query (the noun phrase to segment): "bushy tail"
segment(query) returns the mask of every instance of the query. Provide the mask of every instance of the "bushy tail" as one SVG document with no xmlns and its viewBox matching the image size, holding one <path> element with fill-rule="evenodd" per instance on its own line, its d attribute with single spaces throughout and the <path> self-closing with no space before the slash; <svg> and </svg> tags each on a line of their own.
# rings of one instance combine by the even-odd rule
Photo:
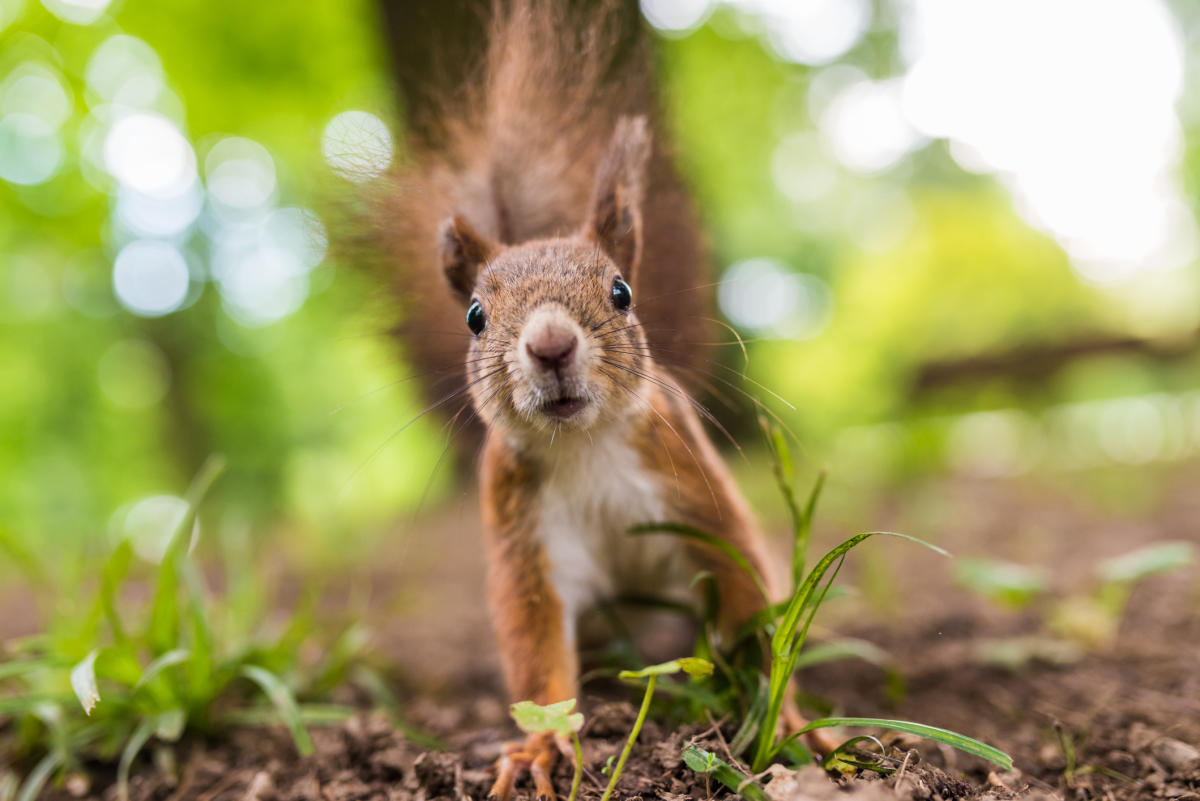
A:
<svg viewBox="0 0 1200 801">
<path fill-rule="evenodd" d="M 425 369 L 440 370 L 461 364 L 465 347 L 462 311 L 446 287 L 436 259 L 438 226 L 453 214 L 462 215 L 474 229 L 498 242 L 511 243 L 570 233 L 584 221 L 597 167 L 621 115 L 656 115 L 651 62 L 634 1 L 496 0 L 486 14 L 487 48 L 456 89 L 410 99 L 419 115 L 410 128 L 407 162 L 374 213 L 376 229 L 383 235 L 384 268 L 403 306 L 402 334 L 413 358 Z M 687 368 L 696 343 L 707 339 L 708 271 L 693 211 L 659 136 L 656 141 L 645 192 L 643 255 L 638 277 L 639 313 L 661 363 Z"/>
</svg>

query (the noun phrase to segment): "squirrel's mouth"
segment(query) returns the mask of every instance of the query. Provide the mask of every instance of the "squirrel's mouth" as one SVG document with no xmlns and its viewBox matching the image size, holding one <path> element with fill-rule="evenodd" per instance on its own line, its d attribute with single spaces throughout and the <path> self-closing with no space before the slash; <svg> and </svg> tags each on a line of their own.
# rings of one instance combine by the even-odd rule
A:
<svg viewBox="0 0 1200 801">
<path fill-rule="evenodd" d="M 541 408 L 542 412 L 552 417 L 564 420 L 574 416 L 584 409 L 587 404 L 586 399 L 575 397 L 564 397 L 545 402 Z"/>
</svg>

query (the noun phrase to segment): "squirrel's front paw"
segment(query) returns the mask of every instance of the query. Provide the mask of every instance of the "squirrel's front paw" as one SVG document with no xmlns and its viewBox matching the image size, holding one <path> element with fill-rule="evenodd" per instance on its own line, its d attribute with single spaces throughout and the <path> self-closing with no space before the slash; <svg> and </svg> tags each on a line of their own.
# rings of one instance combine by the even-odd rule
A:
<svg viewBox="0 0 1200 801">
<path fill-rule="evenodd" d="M 550 774 L 561 748 L 551 732 L 528 735 L 524 742 L 511 743 L 506 746 L 503 754 L 496 763 L 497 777 L 488 796 L 489 800 L 507 801 L 511 796 L 515 780 L 522 771 L 528 770 L 533 779 L 538 800 L 553 801 L 556 797 Z"/>
</svg>

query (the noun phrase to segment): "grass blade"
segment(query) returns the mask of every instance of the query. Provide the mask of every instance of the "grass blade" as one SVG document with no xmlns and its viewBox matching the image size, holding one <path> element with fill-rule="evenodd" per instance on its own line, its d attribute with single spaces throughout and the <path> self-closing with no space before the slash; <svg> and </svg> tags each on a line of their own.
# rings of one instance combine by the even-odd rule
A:
<svg viewBox="0 0 1200 801">
<path fill-rule="evenodd" d="M 13 801 L 19 787 L 16 775 L 6 770 L 0 776 L 0 801 Z"/>
<path fill-rule="evenodd" d="M 765 769 L 772 755 L 775 734 L 785 695 L 799 651 L 802 647 L 808 626 L 820 603 L 813 604 L 803 631 L 798 630 L 802 615 L 814 600 L 814 594 L 826 574 L 836 563 L 840 563 L 849 551 L 869 538 L 879 535 L 896 537 L 920 544 L 945 556 L 949 555 L 945 550 L 912 536 L 893 532 L 873 531 L 858 534 L 844 541 L 825 554 L 813 567 L 791 597 L 771 641 L 770 690 L 770 702 L 761 728 L 752 769 L 759 771 Z"/>
<path fill-rule="evenodd" d="M 278 711 L 280 716 L 292 735 L 299 753 L 304 756 L 311 755 L 314 751 L 314 745 L 305 725 L 296 701 L 291 692 L 277 676 L 258 666 L 248 665 L 241 668 L 240 675 L 251 680 L 261 688 Z"/>
<path fill-rule="evenodd" d="M 27 659 L 23 660 L 16 660 L 4 663 L 0 663 L 0 680 L 12 678 L 18 678 L 35 671 L 51 667 L 52 663 L 48 660 L 40 659 Z"/>
<path fill-rule="evenodd" d="M 1152 544 L 1117 557 L 1104 560 L 1096 565 L 1095 572 L 1105 582 L 1124 582 L 1133 583 L 1152 575 L 1169 571 L 1192 563 L 1196 557 L 1196 548 L 1192 543 L 1181 541 L 1166 541 Z"/>
<path fill-rule="evenodd" d="M 867 641 L 856 639 L 846 639 L 806 648 L 799 653 L 794 663 L 796 669 L 847 659 L 859 659 L 874 665 L 885 667 L 891 663 L 891 657 L 886 651 Z"/>
<path fill-rule="evenodd" d="M 173 649 L 153 660 L 145 669 L 133 688 L 134 693 L 146 685 L 167 668 L 188 661 L 193 657 L 188 649 Z"/>
<path fill-rule="evenodd" d="M 117 546 L 104 565 L 101 576 L 101 588 L 98 600 L 109 623 L 115 642 L 119 645 L 125 645 L 129 639 L 117 608 L 118 589 L 126 576 L 132 561 L 133 547 L 127 538 Z"/>
<path fill-rule="evenodd" d="M 642 535 L 658 533 L 671 534 L 699 541 L 721 552 L 728 557 L 750 577 L 763 598 L 766 605 L 770 606 L 771 602 L 762 577 L 741 552 L 729 542 L 720 537 L 685 524 L 669 522 L 652 522 L 636 525 L 630 528 L 628 533 L 632 535 Z"/>
<path fill-rule="evenodd" d="M 180 554 L 183 542 L 187 542 L 195 523 L 198 505 L 225 468 L 225 460 L 222 456 L 214 455 L 208 458 L 192 482 L 185 496 L 188 508 L 170 537 L 157 571 L 157 582 L 151 608 L 150 642 L 156 652 L 166 652 L 178 646 L 180 621 L 178 591 Z"/>
<path fill-rule="evenodd" d="M 307 726 L 324 726 L 341 724 L 355 715 L 355 707 L 335 704 L 297 704 L 300 720 Z M 220 723 L 241 726 L 267 726 L 277 722 L 279 718 L 278 708 L 270 705 L 264 705 L 230 710 L 220 717 Z"/>
<path fill-rule="evenodd" d="M 117 773 L 117 791 L 119 801 L 129 801 L 129 774 L 133 761 L 149 739 L 158 727 L 158 716 L 154 716 L 142 720 L 126 742 L 119 761 Z"/>
<path fill-rule="evenodd" d="M 801 514 L 796 533 L 793 548 L 793 587 L 798 586 L 804 575 L 806 564 L 807 553 L 811 537 L 813 521 L 817 504 L 823 490 L 827 475 L 826 469 L 822 469 L 819 473 Z"/>
<path fill-rule="evenodd" d="M 52 751 L 42 758 L 28 775 L 14 801 L 34 801 L 39 795 L 42 788 L 52 773 L 59 767 L 63 759 L 62 753 L 58 751 Z"/>
<path fill-rule="evenodd" d="M 812 721 L 797 733 L 803 733 L 817 729 L 838 726 L 863 727 L 877 727 L 914 734 L 948 745 L 962 751 L 982 758 L 1006 770 L 1011 770 L 1013 766 L 1011 757 L 1006 753 L 994 747 L 952 731 L 914 722 L 873 718 L 848 718 L 823 718 Z"/>
</svg>

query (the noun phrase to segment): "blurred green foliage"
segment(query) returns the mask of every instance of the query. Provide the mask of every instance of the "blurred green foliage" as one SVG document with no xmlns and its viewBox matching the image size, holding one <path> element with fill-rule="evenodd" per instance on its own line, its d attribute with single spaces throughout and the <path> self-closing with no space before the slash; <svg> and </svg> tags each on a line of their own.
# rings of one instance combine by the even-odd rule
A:
<svg viewBox="0 0 1200 801">
<path fill-rule="evenodd" d="M 103 520 L 120 529 L 127 505 L 155 494 L 179 494 L 208 453 L 226 453 L 231 471 L 219 494 L 219 526 L 278 524 L 288 535 L 272 538 L 272 546 L 346 556 L 392 519 L 448 487 L 443 420 L 429 417 L 399 432 L 423 407 L 398 345 L 385 334 L 391 321 L 378 289 L 363 282 L 335 252 L 309 274 L 304 305 L 274 323 L 250 326 L 233 314 L 213 283 L 211 209 L 177 239 L 192 272 L 185 308 L 151 320 L 122 309 L 112 290 L 113 259 L 130 236 L 116 221 L 116 183 L 95 165 L 95 133 L 105 105 L 85 83 L 86 68 L 101 43 L 122 32 L 146 42 L 161 62 L 166 87 L 153 108 L 175 121 L 194 149 L 201 177 L 206 156 L 223 136 L 247 137 L 265 146 L 275 162 L 274 205 L 315 208 L 333 226 L 332 209 L 355 196 L 356 185 L 338 178 L 321 157 L 322 130 L 336 113 L 362 108 L 401 128 L 374 3 L 313 0 L 298 8 L 196 0 L 118 2 L 90 26 L 63 22 L 33 0 L 0 0 L 0 82 L 22 63 L 44 63 L 61 76 L 70 107 L 60 132 L 64 161 L 50 181 L 26 187 L 0 180 L 0 522 L 40 550 L 69 545 L 98 552 Z M 788 399 L 794 410 L 762 396 L 805 441 L 807 458 L 834 461 L 834 475 L 891 480 L 944 464 L 978 466 L 978 448 L 1012 448 L 1027 429 L 1048 443 L 1059 418 L 1086 418 L 1094 440 L 1108 411 L 1069 407 L 1092 399 L 1193 389 L 1195 359 L 1165 364 L 1136 355 L 1084 361 L 1032 385 L 1001 376 L 927 393 L 914 392 L 914 379 L 925 364 L 1082 336 L 1186 332 L 1186 327 L 1134 317 L 1117 297 L 1078 280 L 1060 246 L 1022 220 L 999 182 L 960 170 L 941 141 L 930 142 L 885 171 L 857 175 L 817 152 L 833 188 L 812 203 L 790 197 L 778 186 L 778 144 L 816 128 L 806 101 L 823 69 L 782 63 L 723 11 L 685 38 L 660 38 L 659 62 L 668 126 L 722 266 L 763 257 L 824 282 L 832 300 L 827 325 L 812 339 L 750 337 L 746 373 Z M 839 61 L 877 79 L 901 69 L 888 3 L 877 3 L 877 24 Z M 1197 436 L 1188 400 L 1159 402 L 1159 437 Z M 1193 117 L 1185 120 L 1184 184 L 1193 192 L 1200 140 Z M 963 430 L 957 415 L 1014 408 L 1026 417 L 977 418 Z M 993 437 L 974 450 L 954 444 L 979 431 Z M 1193 9 L 1175 4 L 1186 30 L 1198 23 Z M 740 356 L 713 347 L 713 359 L 733 364 Z M 1019 453 L 999 466 L 1009 471 L 1024 464 Z"/>
</svg>

